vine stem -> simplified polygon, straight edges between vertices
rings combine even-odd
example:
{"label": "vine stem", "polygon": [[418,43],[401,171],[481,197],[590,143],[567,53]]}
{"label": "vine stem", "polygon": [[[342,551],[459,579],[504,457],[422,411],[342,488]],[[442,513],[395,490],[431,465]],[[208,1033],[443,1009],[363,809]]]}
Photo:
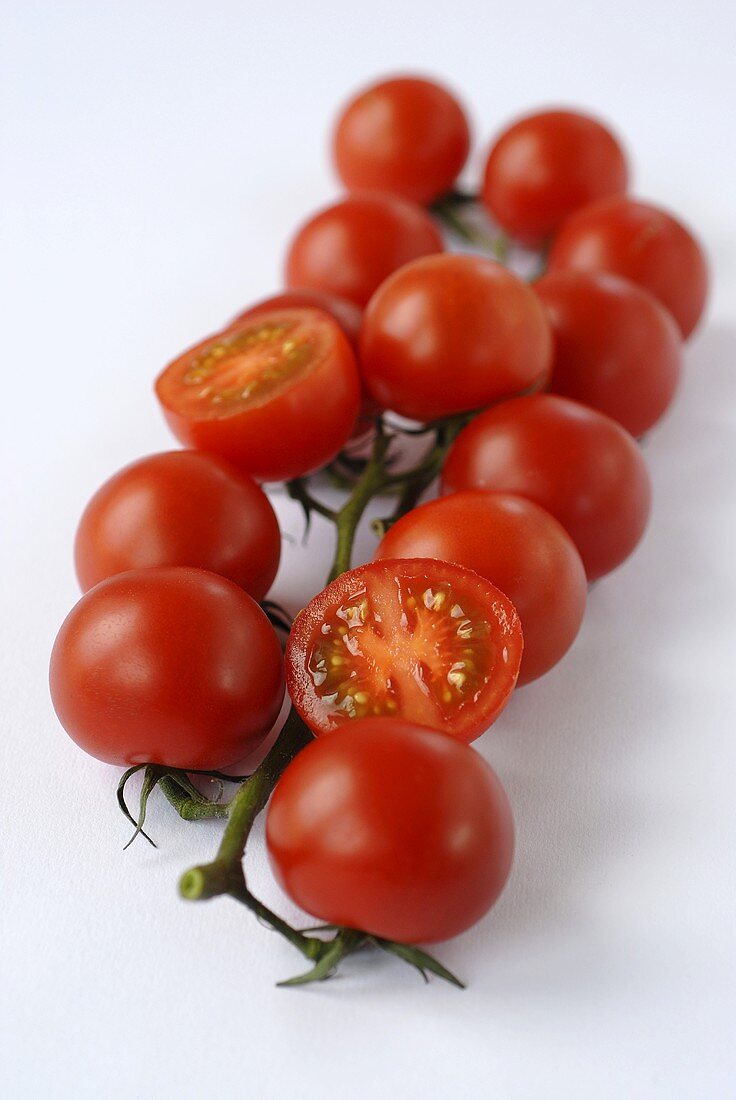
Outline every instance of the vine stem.
{"label": "vine stem", "polygon": [[500,263],[504,264],[508,261],[509,241],[502,232],[492,236],[465,219],[462,212],[466,207],[478,203],[475,196],[450,191],[436,199],[430,208],[430,212],[445,225],[448,230],[463,241],[490,254]]}

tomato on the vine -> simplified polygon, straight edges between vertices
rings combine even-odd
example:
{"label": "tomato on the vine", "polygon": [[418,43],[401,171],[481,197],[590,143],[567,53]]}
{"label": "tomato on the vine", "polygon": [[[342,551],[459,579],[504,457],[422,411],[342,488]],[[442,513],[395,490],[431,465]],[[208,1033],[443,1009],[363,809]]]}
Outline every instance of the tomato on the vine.
{"label": "tomato on the vine", "polygon": [[660,419],[673,399],[682,371],[682,338],[670,313],[649,292],[629,281],[606,273],[559,270],[546,275],[533,285],[547,309],[555,340],[550,390],[581,402],[614,418],[636,437],[643,435]]}
{"label": "tomato on the vine", "polygon": [[353,432],[360,405],[360,380],[354,354],[338,324],[322,310],[293,308],[248,317],[185,352],[165,369],[156,381],[156,392],[170,427],[183,444],[221,455],[260,481],[275,481],[304,475],[331,461]]}
{"label": "tomato on the vine", "polygon": [[475,488],[513,493],[534,501],[556,518],[568,532],[580,553],[589,580],[594,580],[615,568],[631,554],[644,532],[650,511],[651,491],[647,468],[636,442],[616,421],[594,410],[558,395],[540,394],[507,401],[481,414],[462,430],[449,453],[441,476],[444,492]]}
{"label": "tomato on the vine", "polygon": [[91,499],[79,523],[75,543],[75,566],[80,585],[84,592],[109,576],[134,569],[156,566],[191,566],[205,569],[231,579],[256,600],[261,600],[271,587],[279,565],[281,549],[280,529],[272,505],[263,490],[250,478],[219,457],[201,452],[184,450],[152,455],[129,464],[104,483]]}
{"label": "tomato on the vine", "polygon": [[689,230],[669,213],[653,205],[625,197],[616,197],[597,202],[579,210],[563,223],[553,241],[549,257],[549,271],[565,270],[606,271],[626,278],[648,290],[671,312],[685,339],[695,328],[705,307],[708,287],[708,268],[702,248]]}
{"label": "tomato on the vine", "polygon": [[376,190],[396,194],[423,204],[429,203],[451,187],[466,161],[470,145],[470,131],[465,113],[453,95],[435,81],[406,76],[382,81],[363,90],[344,109],[337,122],[333,139],[333,156],[339,176],[349,190]]}
{"label": "tomato on the vine", "polygon": [[594,118],[573,111],[551,110],[523,117],[501,133],[491,148],[486,164],[482,194],[482,200],[496,221],[512,235],[529,244],[540,244],[575,210],[595,200],[625,192],[628,180],[627,160],[619,142],[607,128]]}
{"label": "tomato on the vine", "polygon": [[360,349],[361,369],[368,388],[381,405],[409,418],[425,421],[473,410],[543,383],[549,372],[552,348],[551,331],[543,308],[531,289],[513,273],[492,260],[475,256],[447,254],[416,260],[387,279],[372,298],[365,313]]}
{"label": "tomato on the vine", "polygon": [[327,733],[344,723],[367,716],[397,716],[447,733],[462,741],[474,740],[496,719],[507,702],[516,683],[523,646],[519,618],[511,601],[488,581],[468,570],[442,560],[380,560],[343,573],[314,598],[296,619],[286,649],[287,687],[296,708],[315,734]]}
{"label": "tomato on the vine", "polygon": [[204,570],[181,567],[161,567],[121,573],[102,582],[83,596],[66,618],[54,644],[50,667],[50,687],[53,704],[62,726],[78,745],[100,760],[119,765],[154,763],[187,770],[218,770],[240,762],[262,742],[277,717],[284,694],[283,661],[278,639],[266,616],[252,598],[231,581]]}
{"label": "tomato on the vine", "polygon": [[406,200],[383,194],[361,194],[350,196],[318,212],[299,229],[290,245],[286,262],[286,282],[289,287],[308,287],[345,298],[362,307],[382,282],[397,269],[414,259],[444,250],[441,233],[428,213],[420,207]]}
{"label": "tomato on the vine", "polygon": [[439,558],[472,569],[509,596],[519,615],[525,640],[518,683],[526,683],[542,675],[557,663],[572,644],[579,630],[586,604],[587,586],[585,570],[572,540],[557,520],[532,501],[506,493],[468,490],[430,501],[409,512],[390,527],[377,549],[375,558]]}
{"label": "tomato on the vine", "polygon": [[436,942],[457,935],[478,921],[496,901],[507,881],[513,858],[514,832],[510,803],[496,774],[476,751],[437,732],[395,719],[369,718],[311,743],[291,762],[276,787],[267,815],[266,836],[271,865],[285,890],[298,905],[317,918],[403,943]]}

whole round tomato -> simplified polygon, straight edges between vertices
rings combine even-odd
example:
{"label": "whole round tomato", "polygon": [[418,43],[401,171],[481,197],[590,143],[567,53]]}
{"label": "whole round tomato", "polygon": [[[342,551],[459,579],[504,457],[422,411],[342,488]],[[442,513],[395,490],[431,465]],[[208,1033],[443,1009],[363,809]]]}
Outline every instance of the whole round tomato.
{"label": "whole round tomato", "polygon": [[182,565],[206,569],[231,579],[256,600],[264,599],[277,573],[281,551],[281,537],[276,516],[267,496],[251,478],[241,473],[221,458],[196,451],[176,451],[149,456],[130,464],[106,481],[88,503],[78,526],[75,543],[75,566],[80,585],[84,592],[111,575],[138,568]]}
{"label": "whole round tomato", "polygon": [[628,180],[628,169],[625,154],[614,135],[597,120],[577,112],[557,110],[532,114],[519,120],[504,131],[492,146],[487,160],[481,198],[494,219],[513,236],[531,245],[541,243],[575,210],[595,200],[625,192]]}
{"label": "whole round tomato", "polygon": [[360,349],[361,371],[369,389],[379,404],[411,419],[426,421],[476,409],[544,382],[549,371],[552,348],[550,328],[543,308],[531,289],[515,275],[492,260],[475,256],[447,254],[416,260],[387,279],[372,298],[365,313]]}
{"label": "whole round tomato", "polygon": [[284,692],[282,655],[277,637],[261,608],[237,585],[208,571],[181,567],[161,567],[118,574],[98,584],[77,602],[61,627],[51,654],[50,687],[54,708],[65,731],[85,751],[103,761],[119,765],[151,763],[187,770],[219,770],[242,761],[266,736],[278,715]]}
{"label": "whole round tomato", "polygon": [[309,308],[321,310],[331,316],[340,327],[355,351],[357,351],[359,335],[362,322],[362,309],[354,303],[338,296],[316,290],[303,288],[295,288],[277,294],[256,303],[238,314],[227,327],[237,326],[244,320],[277,310],[289,310],[295,308]]}
{"label": "whole round tomato", "polygon": [[587,586],[585,570],[573,542],[557,520],[532,501],[510,494],[468,490],[422,504],[393,524],[379,545],[375,558],[436,558],[450,561],[479,573],[508,596],[519,614],[524,638],[524,647],[518,681],[519,685],[535,679],[553,667],[569,649],[579,630],[586,604]]}
{"label": "whole round tomato", "polygon": [[619,197],[600,201],[578,211],[563,223],[553,241],[548,262],[549,271],[566,270],[607,271],[624,277],[646,289],[670,311],[686,339],[695,328],[705,307],[708,288],[708,268],[703,251],[691,232],[670,214],[652,205],[629,198]]}
{"label": "whole round tomato", "polygon": [[352,434],[359,410],[361,386],[355,356],[337,323],[321,310],[293,308],[247,318],[191,348],[166,367],[157,380],[156,393],[172,431],[183,444],[220,455],[261,482],[299,477],[320,467],[332,459]]}
{"label": "whole round tomato", "polygon": [[277,878],[295,903],[317,918],[403,943],[436,942],[457,935],[478,921],[500,896],[511,869],[514,843],[513,818],[506,793],[495,773],[477,752],[441,734],[397,719],[370,718],[309,744],[288,766],[277,786],[268,810],[266,829],[268,853]]}
{"label": "whole round tomato", "polygon": [[496,719],[510,698],[518,675],[523,643],[519,619],[513,604],[492,583],[470,571],[445,561],[410,559],[377,561],[343,573],[309,603],[295,621],[286,648],[287,688],[297,710],[315,734],[328,733],[340,725],[367,716],[398,716],[469,742],[479,736]]}
{"label": "whole round tomato", "polygon": [[383,194],[365,194],[348,197],[320,211],[300,228],[291,243],[286,260],[286,282],[289,287],[308,287],[345,298],[361,307],[365,305],[378,286],[395,270],[414,259],[444,250],[441,233],[427,212],[409,201]]}
{"label": "whole round tomato", "polygon": [[446,89],[435,82],[413,77],[399,77],[377,83],[364,90],[347,105],[337,121],[333,139],[333,155],[338,174],[348,190],[375,190],[393,193],[423,204],[428,203],[452,187],[467,158],[470,145],[470,133],[467,118],[460,104]]}
{"label": "whole round tomato", "polygon": [[680,333],[670,313],[649,293],[630,281],[604,273],[569,270],[550,273],[535,283],[534,288],[547,309],[555,340],[550,390],[576,400],[611,416],[636,437],[643,435],[663,416],[675,394],[682,370],[682,342]]}
{"label": "whole round tomato", "polygon": [[473,488],[513,493],[536,502],[563,525],[578,549],[590,581],[612,571],[630,555],[642,537],[650,512],[651,490],[646,464],[633,438],[616,421],[578,403],[556,395],[540,394],[505,402],[478,416],[460,433],[447,458],[441,478],[445,493]]}

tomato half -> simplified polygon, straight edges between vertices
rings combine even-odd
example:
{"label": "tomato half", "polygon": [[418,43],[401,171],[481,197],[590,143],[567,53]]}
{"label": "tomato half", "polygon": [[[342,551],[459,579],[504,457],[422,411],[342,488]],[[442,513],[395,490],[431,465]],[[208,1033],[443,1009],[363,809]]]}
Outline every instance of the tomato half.
{"label": "tomato half", "polygon": [[371,300],[365,314],[360,347],[361,372],[370,391],[381,405],[412,419],[425,421],[479,408],[545,382],[550,367],[552,344],[550,328],[544,311],[531,289],[514,274],[492,260],[470,255],[445,255],[424,258],[402,267],[381,286]]}
{"label": "tomato half", "polygon": [[438,942],[457,935],[479,920],[497,900],[508,878],[513,858],[514,830],[509,800],[496,774],[476,751],[436,732],[400,720],[370,718],[310,744],[288,766],[274,792],[267,815],[266,834],[269,857],[278,880],[297,905],[322,920],[362,930],[400,943]]}
{"label": "tomato half", "polygon": [[287,686],[295,706],[314,733],[325,733],[350,720],[370,716],[396,716],[445,732],[465,742],[477,738],[498,716],[510,697],[517,679],[522,650],[522,635],[518,615],[504,594],[475,573],[443,561],[415,559],[373,562],[342,574],[311,601],[295,620],[286,650]]}
{"label": "tomato half", "polygon": [[413,203],[389,195],[365,194],[350,196],[318,212],[300,228],[291,243],[286,260],[286,282],[289,287],[308,287],[345,298],[363,307],[380,284],[395,270],[414,259],[444,250],[441,233],[428,213]]}
{"label": "tomato half", "polygon": [[309,308],[322,310],[331,316],[337,323],[345,334],[354,350],[357,350],[359,336],[362,320],[362,310],[355,303],[328,293],[302,288],[295,288],[277,294],[262,300],[249,307],[237,315],[228,326],[237,326],[244,320],[277,310],[289,310],[295,308]]}
{"label": "tomato half", "polygon": [[260,607],[238,585],[204,570],[175,567],[139,570],[112,576],[89,591],[74,607],[59,630],[50,661],[50,688],[54,708],[66,732],[83,749],[104,762],[121,765],[153,763],[189,770],[218,770],[240,762],[262,742],[277,717],[284,694],[283,663],[278,638]]}
{"label": "tomato half", "polygon": [[481,414],[462,430],[450,451],[441,476],[445,493],[474,488],[513,493],[538,503],[564,526],[578,549],[590,581],[612,571],[630,555],[643,535],[650,511],[651,489],[647,468],[637,443],[617,422],[599,412],[557,395],[539,394],[507,401]]}
{"label": "tomato half", "polygon": [[598,199],[623,193],[627,188],[628,170],[625,154],[614,135],[597,120],[577,112],[553,110],[528,115],[511,125],[498,137],[490,151],[485,168],[482,199],[494,219],[513,236],[531,245],[541,243],[575,210]]}
{"label": "tomato half", "polygon": [[557,520],[533,502],[511,494],[469,490],[420,505],[392,525],[378,547],[375,558],[439,558],[476,571],[511,598],[520,618],[525,642],[518,681],[519,685],[537,678],[554,666],[571,646],[579,630],[586,604],[587,584],[584,567],[572,540]]}
{"label": "tomato half", "polygon": [[253,480],[217,456],[186,450],[152,455],[128,465],[103,484],[90,501],[81,518],[75,541],[75,564],[80,585],[84,592],[111,575],[146,567],[183,565],[203,568],[231,579],[258,601],[266,595],[277,573],[281,550],[281,536],[276,516],[267,496]]}
{"label": "tomato half", "polygon": [[337,121],[333,139],[333,156],[339,176],[349,190],[377,190],[396,194],[423,204],[428,203],[452,187],[467,158],[470,145],[470,131],[465,113],[453,95],[434,81],[405,76],[382,81],[365,89],[348,104]]}
{"label": "tomato half", "polygon": [[682,338],[670,313],[649,293],[630,281],[602,273],[570,270],[552,272],[536,282],[533,287],[547,309],[555,339],[550,390],[581,402],[614,418],[636,437],[643,435],[662,417],[673,399],[682,371]]}
{"label": "tomato half", "polygon": [[247,318],[185,352],[164,370],[156,382],[156,393],[172,431],[186,445],[221,455],[260,481],[274,481],[302,476],[331,460],[352,434],[360,404],[360,380],[353,352],[338,325],[322,311],[311,309],[290,309]]}
{"label": "tomato half", "polygon": [[670,311],[686,339],[694,330],[704,310],[708,289],[708,270],[703,250],[691,232],[670,214],[652,205],[629,198],[621,197],[600,201],[578,211],[563,223],[553,241],[548,262],[549,271],[573,269],[591,271],[605,271],[622,276],[645,288]]}

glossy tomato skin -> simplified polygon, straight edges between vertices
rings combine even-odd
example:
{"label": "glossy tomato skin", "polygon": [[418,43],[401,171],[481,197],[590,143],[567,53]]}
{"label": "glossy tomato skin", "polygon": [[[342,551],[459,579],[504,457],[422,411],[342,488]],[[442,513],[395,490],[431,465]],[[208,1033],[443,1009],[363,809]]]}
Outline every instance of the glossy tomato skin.
{"label": "glossy tomato skin", "polygon": [[479,408],[545,382],[550,367],[552,348],[551,330],[544,311],[532,290],[515,275],[492,260],[473,256],[448,254],[420,259],[396,272],[376,292],[366,310],[361,337],[360,356],[362,373],[369,390],[381,405],[414,420],[425,421]]}
{"label": "glossy tomato skin", "polygon": [[81,589],[85,592],[109,576],[130,570],[158,566],[192,566],[208,570],[231,579],[257,601],[263,599],[274,581],[280,560],[281,537],[277,519],[268,497],[250,477],[241,473],[223,459],[197,451],[176,451],[148,456],[125,467],[102,485],[87,505],[78,526],[75,543],[75,566]]}
{"label": "glossy tomato skin", "polygon": [[461,432],[449,454],[442,475],[443,491],[450,492],[473,488],[513,493],[534,501],[556,518],[565,528],[578,549],[590,582],[611,571],[630,555],[643,535],[650,511],[651,491],[647,468],[636,442],[618,423],[600,413],[557,395],[539,394],[506,402],[478,416]]}
{"label": "glossy tomato skin", "polygon": [[59,630],[50,661],[50,688],[54,708],[66,732],[83,750],[103,761],[123,766],[149,762],[189,770],[218,770],[240,762],[262,742],[278,715],[284,692],[282,655],[277,637],[260,607],[239,587],[224,578],[200,569],[174,567],[139,570],[112,576],[89,591],[74,607]]}
{"label": "glossy tomato skin", "polygon": [[577,112],[554,110],[529,115],[517,121],[500,135],[491,149],[486,164],[481,198],[494,219],[511,235],[530,245],[539,244],[549,237],[572,212],[596,200],[625,192],[628,180],[628,168],[624,152],[614,135],[597,120]]}
{"label": "glossy tomato skin", "polygon": [[425,205],[452,187],[467,158],[470,146],[470,131],[465,112],[452,94],[436,82],[405,76],[379,82],[364,90],[347,105],[338,119],[333,138],[333,155],[338,174],[349,191],[376,190],[401,196]]}
{"label": "glossy tomato skin", "polygon": [[547,309],[554,336],[553,366],[549,389],[602,412],[618,421],[635,437],[643,436],[664,414],[675,395],[682,371],[682,338],[673,317],[651,294],[630,281],[603,273],[570,270],[552,272],[536,282],[533,287]]}
{"label": "glossy tomato skin", "polygon": [[326,734],[366,716],[398,716],[441,731],[465,743],[476,739],[497,719],[509,700],[517,681],[523,646],[522,630],[516,609],[506,595],[483,577],[449,562],[425,559],[379,560],[345,572],[314,598],[295,619],[286,649],[287,689],[297,711],[316,735]]}
{"label": "glossy tomato skin", "polygon": [[680,222],[664,210],[632,198],[616,197],[595,203],[578,211],[564,222],[553,240],[548,266],[549,271],[565,270],[606,271],[626,278],[648,290],[671,312],[684,338],[688,337],[696,327],[705,307],[708,289],[708,267],[703,250],[691,232]]}
{"label": "glossy tomato skin", "polygon": [[274,793],[267,815],[266,834],[271,865],[284,889],[299,906],[320,919],[404,943],[436,942],[456,936],[478,921],[496,901],[508,879],[515,838],[509,801],[497,776],[477,752],[441,734],[395,719],[363,719],[306,747],[287,768]]}
{"label": "glossy tomato skin", "polygon": [[291,243],[286,260],[286,282],[289,287],[307,287],[345,298],[363,308],[378,286],[398,268],[415,259],[444,250],[441,233],[428,213],[413,203],[390,195],[365,193],[350,196],[318,212],[299,229]]}
{"label": "glossy tomato skin", "polygon": [[508,596],[519,614],[524,636],[524,648],[518,680],[519,685],[532,681],[552,668],[571,646],[579,630],[586,604],[587,584],[584,567],[572,540],[558,521],[532,501],[506,493],[466,490],[421,505],[393,524],[378,546],[375,559],[413,557],[445,559],[470,569],[483,576]]}
{"label": "glossy tomato skin", "polygon": [[338,324],[350,343],[353,350],[357,351],[359,337],[362,320],[362,309],[354,303],[344,298],[316,290],[296,287],[262,300],[242,311],[229,324],[237,327],[241,321],[277,310],[297,308],[306,308],[319,309],[331,316]]}
{"label": "glossy tomato skin", "polygon": [[[294,308],[247,318],[189,349],[165,368],[156,383],[156,393],[171,430],[184,445],[222,456],[260,482],[294,478],[312,471],[330,461],[350,437],[360,408],[361,384],[354,353],[339,326],[321,310]],[[262,399],[234,403],[220,413],[204,400],[199,406],[190,399],[191,387],[186,382],[193,365],[248,338],[248,333],[260,325],[266,327],[279,325],[294,326],[314,348],[314,355],[284,385]]]}

